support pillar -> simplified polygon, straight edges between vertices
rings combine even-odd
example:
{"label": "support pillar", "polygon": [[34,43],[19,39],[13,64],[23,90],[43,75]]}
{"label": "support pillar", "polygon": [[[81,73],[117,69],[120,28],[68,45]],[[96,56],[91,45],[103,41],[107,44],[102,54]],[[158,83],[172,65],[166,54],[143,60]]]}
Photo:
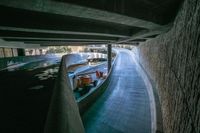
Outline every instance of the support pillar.
{"label": "support pillar", "polygon": [[25,50],[20,48],[18,50],[17,48],[18,56],[25,56]]}
{"label": "support pillar", "polygon": [[11,48],[12,53],[12,57],[14,57],[14,51],[13,50],[15,49]]}
{"label": "support pillar", "polygon": [[6,57],[5,50],[5,48],[1,48],[3,49],[3,56]]}
{"label": "support pillar", "polygon": [[108,74],[109,72],[111,67],[112,61],[112,46],[113,45],[109,44],[107,46],[107,53],[108,57],[107,55],[108,65]]}

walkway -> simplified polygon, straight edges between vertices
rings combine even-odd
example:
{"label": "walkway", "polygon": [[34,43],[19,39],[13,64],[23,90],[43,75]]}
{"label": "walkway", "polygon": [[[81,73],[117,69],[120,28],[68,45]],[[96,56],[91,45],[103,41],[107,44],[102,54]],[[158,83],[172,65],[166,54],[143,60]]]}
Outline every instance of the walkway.
{"label": "walkway", "polygon": [[120,51],[112,77],[113,77],[109,85],[107,90],[105,92],[89,110],[84,114],[83,118],[83,122],[85,127],[86,133],[151,133],[151,124],[150,107],[148,94],[146,88],[142,79],[139,75],[135,68],[136,67],[130,55],[126,50]]}

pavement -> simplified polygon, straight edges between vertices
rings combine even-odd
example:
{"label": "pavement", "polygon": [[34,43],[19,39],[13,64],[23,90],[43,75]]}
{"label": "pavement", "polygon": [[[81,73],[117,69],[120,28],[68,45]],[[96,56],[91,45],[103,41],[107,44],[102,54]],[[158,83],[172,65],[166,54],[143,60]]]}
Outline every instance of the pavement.
{"label": "pavement", "polygon": [[91,106],[89,110],[88,109],[82,118],[86,133],[151,133],[151,118],[149,98],[148,94],[147,89],[142,78],[141,78],[139,74],[136,70],[136,66],[133,61],[131,53],[126,50],[120,50],[119,53],[118,59],[116,60],[116,64],[113,72],[111,81],[107,89],[101,97]]}

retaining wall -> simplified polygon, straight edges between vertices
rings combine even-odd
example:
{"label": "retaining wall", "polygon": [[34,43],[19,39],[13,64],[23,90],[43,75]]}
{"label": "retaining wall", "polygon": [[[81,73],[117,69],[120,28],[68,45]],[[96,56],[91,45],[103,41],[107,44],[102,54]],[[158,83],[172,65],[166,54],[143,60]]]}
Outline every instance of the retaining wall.
{"label": "retaining wall", "polygon": [[149,76],[155,84],[158,92],[162,110],[164,133],[200,133],[200,0],[185,0],[175,19],[174,24],[171,30],[165,34],[160,35],[155,38],[144,43],[139,45],[137,49],[138,51],[138,60]]}
{"label": "retaining wall", "polygon": [[84,129],[77,104],[74,97],[73,92],[69,84],[70,84],[69,78],[65,75],[67,75],[66,61],[67,63],[67,55],[66,55],[62,57],[62,59],[59,70],[54,89],[52,98],[51,99],[51,103],[50,105],[48,114],[45,127],[45,133],[83,133],[85,132]]}

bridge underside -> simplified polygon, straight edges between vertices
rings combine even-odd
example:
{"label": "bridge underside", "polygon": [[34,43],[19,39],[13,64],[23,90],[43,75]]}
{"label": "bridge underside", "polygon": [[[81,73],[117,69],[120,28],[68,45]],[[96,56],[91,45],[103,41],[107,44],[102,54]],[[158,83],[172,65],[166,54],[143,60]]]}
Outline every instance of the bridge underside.
{"label": "bridge underside", "polygon": [[[15,56],[18,50],[23,56],[23,48],[35,48],[47,46],[74,45],[90,45],[96,44],[98,45],[105,44],[109,47],[113,44],[119,44],[138,45],[133,51],[135,55],[135,60],[142,66],[141,69],[147,77],[143,79],[152,81],[147,85],[152,85],[153,91],[157,97],[155,100],[160,104],[155,107],[161,109],[160,113],[156,112],[159,117],[153,118],[158,122],[155,124],[163,126],[163,131],[170,133],[200,133],[200,112],[199,108],[200,102],[200,49],[200,1],[198,0],[110,0],[30,0],[0,0],[0,54],[2,49],[5,51],[11,51]],[[71,130],[72,128],[67,128],[62,119],[72,118],[65,115],[66,110],[74,112],[67,107],[65,102],[71,100],[65,100],[66,96],[62,95],[59,100],[63,101],[64,104],[60,105],[61,102],[57,100],[58,96],[55,96],[55,109],[48,109],[54,113],[56,118],[58,113],[60,124],[54,119],[48,120],[51,131],[55,131],[56,126],[60,132],[60,126],[63,126],[65,130]],[[60,79],[64,79],[64,84],[59,84],[61,90],[67,88],[66,81],[66,69],[65,61],[62,65],[61,69]],[[117,102],[121,101],[129,95],[125,92],[110,98],[117,98],[116,103],[112,106],[118,106]],[[12,85],[7,73],[1,76],[3,82]],[[119,70],[122,73],[115,73],[117,78],[122,81],[129,77],[119,78],[117,74],[123,75],[125,71],[120,69],[123,65],[119,63]],[[121,61],[125,63],[130,63],[128,56],[124,55]],[[134,71],[133,65],[128,69],[128,65],[123,66],[132,72]],[[73,120],[74,124],[69,125],[77,129],[77,121]],[[9,98],[11,91],[6,89],[8,97],[2,93],[4,97]],[[59,106],[63,106],[65,111],[59,111],[57,105]],[[111,114],[114,124],[117,117]],[[12,117],[5,107],[4,112]],[[18,100],[7,100],[12,104]],[[5,118],[9,126],[10,119]],[[91,109],[88,114],[96,112]],[[24,81],[29,80],[25,77],[23,83],[29,83]],[[133,114],[126,110],[122,114],[127,112],[131,115]],[[101,111],[108,111],[106,110],[98,110],[102,115]],[[12,93],[16,98],[17,93]],[[105,100],[100,98],[100,103]],[[122,101],[119,105],[125,105]],[[136,90],[132,93],[138,94]],[[19,76],[19,80],[24,78]],[[16,82],[14,77],[12,82]],[[117,85],[113,80],[113,85]],[[135,101],[130,99],[130,103]],[[80,115],[77,110],[76,115]],[[68,116],[73,116],[69,112]],[[94,107],[98,106],[99,101]],[[59,89],[56,89],[60,95]],[[132,79],[131,83],[135,83]],[[77,105],[75,103],[69,105]],[[11,107],[9,103],[6,105]],[[85,126],[89,126],[85,122]],[[110,130],[110,127],[105,129]]]}
{"label": "bridge underside", "polygon": [[171,28],[175,15],[182,0],[168,0],[164,1],[160,0],[135,0],[103,1],[99,0],[95,1],[88,0],[84,1],[78,0],[75,1],[71,0],[20,0],[16,1],[0,0],[0,14],[1,18],[0,25],[0,39],[10,42],[18,42],[26,44],[24,47],[31,45],[49,46],[50,45],[80,45],[103,44],[108,44],[112,43],[136,45],[140,42],[143,42],[167,31]]}

